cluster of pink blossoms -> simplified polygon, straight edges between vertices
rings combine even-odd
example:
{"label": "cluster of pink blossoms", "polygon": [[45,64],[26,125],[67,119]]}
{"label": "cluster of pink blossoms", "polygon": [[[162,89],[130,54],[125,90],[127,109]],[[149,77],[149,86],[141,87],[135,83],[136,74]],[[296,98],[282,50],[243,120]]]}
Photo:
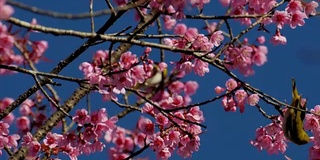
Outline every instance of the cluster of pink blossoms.
{"label": "cluster of pink blossoms", "polygon": [[[175,47],[184,49],[186,48],[191,49],[197,51],[204,51],[207,52],[202,54],[205,54],[211,52],[214,47],[218,47],[224,39],[224,38],[221,31],[216,31],[211,34],[210,38],[209,38],[203,34],[199,34],[197,28],[189,28],[184,24],[181,23],[176,25],[173,29],[174,33],[175,34],[183,36],[184,37],[178,38],[164,38],[164,43],[167,45]],[[209,72],[209,66],[207,62],[204,62],[196,58],[192,55],[181,54],[182,59],[178,62],[177,63],[175,67],[175,70],[179,72],[179,77],[183,77],[185,74],[189,74],[193,70],[196,75],[203,76]],[[209,54],[209,56],[213,57],[214,55],[213,54]]]}
{"label": "cluster of pink blossoms", "polygon": [[268,50],[266,46],[262,45],[265,41],[265,38],[262,36],[257,38],[257,43],[258,41],[259,45],[249,45],[247,39],[244,40],[243,44],[239,46],[229,47],[224,53],[224,60],[232,64],[226,64],[226,67],[230,69],[235,69],[240,70],[238,71],[246,76],[249,76],[254,74],[253,65],[261,66],[266,63]]}
{"label": "cluster of pink blossoms", "polygon": [[245,104],[249,104],[251,106],[255,106],[259,101],[259,96],[256,94],[252,94],[248,96],[248,93],[242,89],[236,89],[240,87],[238,83],[233,79],[230,79],[226,81],[225,88],[218,86],[215,88],[215,92],[218,94],[222,94],[225,90],[226,91],[226,95],[223,97],[222,101],[222,105],[227,113],[228,111],[235,112],[237,109],[238,106],[240,110],[240,113],[243,113],[245,109]]}
{"label": "cluster of pink blossoms", "polygon": [[28,132],[23,136],[22,140],[21,145],[29,148],[28,155],[28,159],[34,159],[41,151],[46,154],[53,155],[57,155],[61,153],[67,154],[72,160],[77,160],[77,157],[82,154],[91,154],[95,152],[100,152],[104,150],[105,144],[99,140],[103,137],[105,133],[112,132],[115,128],[115,124],[117,121],[117,117],[112,117],[109,119],[106,114],[106,110],[107,109],[103,108],[89,115],[87,110],[83,109],[76,111],[76,115],[72,118],[79,126],[74,130],[62,135],[62,134],[48,132],[42,143],[33,140],[32,133]]}
{"label": "cluster of pink blossoms", "polygon": [[[282,130],[282,125],[283,117],[279,116],[275,118],[273,122],[263,127],[258,128],[256,131],[256,137],[255,139],[251,141],[251,144],[256,147],[260,150],[266,150],[270,154],[276,154],[280,152],[284,154],[286,150],[288,140],[286,139]],[[304,128],[306,131],[310,131],[314,137],[310,137],[311,143],[313,143],[311,147],[309,149],[309,159],[314,160],[320,159],[320,125],[320,117],[314,114],[319,114],[320,112],[320,105],[316,105],[313,109],[309,110],[312,114],[306,114],[304,124]],[[286,108],[284,111],[285,112]]]}
{"label": "cluster of pink blossoms", "polygon": [[285,153],[287,145],[287,141],[282,130],[282,117],[279,116],[271,123],[263,127],[256,129],[256,138],[250,142],[253,146],[257,147],[260,151],[263,150],[268,150],[266,151],[270,154],[276,154],[280,151],[281,153]]}
{"label": "cluster of pink blossoms", "polygon": [[[20,38],[15,32],[15,35],[11,34],[6,25],[2,23],[1,24],[1,20],[6,20],[10,18],[14,11],[12,7],[8,5],[5,4],[6,0],[0,0],[0,64],[5,65],[22,65],[25,61],[22,55],[15,54],[14,49],[13,51],[14,43],[15,42],[17,42],[17,45],[20,45],[20,48],[28,48],[30,47],[26,45],[30,45],[31,51],[26,50],[22,52],[26,52],[29,59],[30,60],[34,63],[38,63],[40,59],[41,58],[42,58],[44,53],[48,47],[48,43],[45,41],[31,41],[27,39],[28,37],[24,38]],[[0,75],[3,74],[14,73],[13,71],[2,69],[0,69]],[[25,47],[22,46],[27,46]]]}
{"label": "cluster of pink blossoms", "polygon": [[10,16],[14,13],[14,9],[9,5],[4,4],[6,3],[6,0],[0,0],[0,21],[2,20],[6,20],[10,18]]}
{"label": "cluster of pink blossoms", "polygon": [[18,145],[17,140],[21,139],[19,138],[21,137],[17,134],[11,134],[10,136],[9,128],[9,124],[2,121],[0,121],[0,157],[2,154],[2,149],[4,149],[4,147],[12,148],[16,148]]}
{"label": "cluster of pink blossoms", "polygon": [[[108,142],[113,142],[116,146],[109,148],[109,155],[112,160],[117,160],[127,158],[134,150],[136,145],[140,149],[142,148],[150,146],[150,147],[159,159],[169,159],[177,148],[177,154],[184,158],[192,157],[192,153],[199,150],[200,142],[200,138],[199,136],[202,132],[201,128],[199,125],[188,123],[186,120],[196,123],[201,123],[204,121],[203,114],[199,107],[195,107],[191,108],[189,112],[176,111],[173,115],[168,117],[160,112],[152,105],[147,102],[143,108],[143,112],[148,114],[155,118],[155,122],[148,118],[141,116],[135,128],[132,132],[119,127],[112,133],[108,132],[105,136],[105,140]],[[178,123],[178,126],[174,125]]]}
{"label": "cluster of pink blossoms", "polygon": [[[313,1],[307,2],[299,0],[290,0],[286,7],[283,11],[276,10],[272,16],[273,17],[266,17],[263,21],[264,25],[272,24],[272,23],[276,24],[277,28],[275,34],[270,41],[272,43],[275,45],[282,44],[286,44],[286,38],[280,33],[280,29],[282,29],[285,24],[289,24],[292,29],[296,28],[296,26],[303,26],[305,23],[304,19],[306,19],[310,16],[316,15],[316,9],[318,6],[318,2]],[[223,6],[231,6],[233,10],[232,9],[231,15],[263,15],[267,13],[279,3],[277,0],[248,0],[244,1],[228,0],[220,0]],[[241,23],[247,25],[251,25],[252,22],[250,18],[242,18],[238,19]]]}
{"label": "cluster of pink blossoms", "polygon": [[[146,60],[147,62],[142,64],[138,64],[139,62],[137,55],[133,54],[130,52],[126,52],[122,54],[119,62],[113,65],[109,72],[107,72],[102,68],[107,68],[109,62],[108,57],[109,53],[106,51],[98,50],[94,56],[94,59],[92,63],[84,62],[80,65],[79,69],[83,71],[86,79],[88,79],[91,84],[97,84],[99,87],[99,93],[103,95],[103,99],[107,101],[112,99],[113,100],[118,100],[117,95],[126,93],[126,88],[132,88],[137,85],[145,82],[145,80],[151,77],[154,69],[155,65],[162,71],[167,68],[167,64],[163,62],[156,64],[151,60]],[[151,52],[151,48],[147,47],[144,54],[145,55],[141,57],[147,56]]]}

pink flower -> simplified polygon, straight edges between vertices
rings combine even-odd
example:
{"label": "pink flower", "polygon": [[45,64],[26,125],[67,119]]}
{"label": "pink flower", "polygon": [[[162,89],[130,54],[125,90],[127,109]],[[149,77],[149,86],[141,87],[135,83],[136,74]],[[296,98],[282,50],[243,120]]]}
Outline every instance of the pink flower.
{"label": "pink flower", "polygon": [[198,76],[203,76],[206,74],[204,73],[209,73],[208,63],[206,62],[201,61],[203,60],[196,59],[194,65],[194,70],[195,74],[200,75]]}
{"label": "pink flower", "polygon": [[19,109],[20,114],[24,116],[28,116],[31,112],[31,107],[27,105],[24,105],[22,104]]}
{"label": "pink flower", "polygon": [[253,94],[249,96],[248,99],[248,104],[251,106],[256,106],[254,105],[258,104],[259,100],[259,96],[257,94]]}
{"label": "pink flower", "polygon": [[92,127],[86,127],[83,133],[83,138],[86,142],[90,142],[90,141],[95,139],[96,138],[96,134],[94,132],[94,128]]}
{"label": "pink flower", "polygon": [[235,100],[239,102],[241,102],[245,100],[246,100],[246,99],[248,96],[246,92],[244,90],[240,89],[241,90],[237,90],[235,93]]}
{"label": "pink flower", "polygon": [[223,7],[227,7],[230,3],[231,0],[219,0],[220,4],[221,3]]}
{"label": "pink flower", "polygon": [[196,37],[197,37],[199,33],[198,34],[198,29],[196,28],[188,28],[185,34],[185,36],[186,40],[190,42],[194,41]]}
{"label": "pink flower", "polygon": [[22,144],[22,146],[26,146],[31,142],[33,141],[33,137],[31,133],[29,132],[27,132],[22,138],[21,146]]}
{"label": "pink flower", "polygon": [[74,122],[75,122],[79,125],[77,126],[82,126],[87,123],[89,123],[91,119],[89,115],[88,114],[87,110],[85,109],[80,109],[82,110],[77,110],[76,113],[76,115],[72,118]]}
{"label": "pink flower", "polygon": [[320,148],[317,146],[313,146],[309,148],[309,159],[312,160],[318,160],[320,157]]}
{"label": "pink flower", "polygon": [[145,103],[145,104],[142,108],[142,113],[147,113],[151,115],[155,114],[153,105],[152,105],[149,103]]}
{"label": "pink flower", "polygon": [[122,149],[130,151],[134,149],[134,143],[132,138],[130,137],[126,137],[124,143],[124,148]]}
{"label": "pink flower", "polygon": [[167,117],[160,113],[159,113],[155,116],[156,122],[157,124],[161,126],[165,127],[168,123],[169,122]]}
{"label": "pink flower", "polygon": [[215,92],[216,94],[220,94],[225,91],[225,89],[219,86],[216,86],[215,88]]}
{"label": "pink flower", "polygon": [[193,5],[191,6],[196,6],[200,8],[201,9],[203,9],[203,6],[206,4],[210,3],[210,0],[192,0],[189,2]]}
{"label": "pink flower", "polygon": [[14,114],[12,112],[10,113],[5,117],[1,120],[4,122],[10,124],[12,124],[15,118]]}
{"label": "pink flower", "polygon": [[236,110],[236,104],[233,98],[234,97],[229,97],[225,96],[222,100],[222,104],[225,110],[225,111],[229,112],[227,111],[235,112]]}
{"label": "pink flower", "polygon": [[28,151],[28,155],[31,156],[36,156],[41,149],[41,147],[40,143],[36,141],[33,141],[29,143],[28,146],[29,150]]}
{"label": "pink flower", "polygon": [[290,27],[293,29],[297,27],[295,26],[303,26],[305,23],[304,19],[307,18],[307,15],[304,13],[300,11],[295,11],[297,12],[293,12],[291,18],[290,23]]}
{"label": "pink flower", "polygon": [[14,102],[14,99],[7,97],[3,99],[0,101],[0,110],[3,110],[7,108],[10,104]]}
{"label": "pink flower", "polygon": [[102,152],[105,147],[105,143],[104,145],[103,143],[99,141],[95,141],[91,146],[92,153],[93,152]]}
{"label": "pink flower", "polygon": [[56,133],[53,133],[53,134],[50,132],[48,132],[45,139],[43,141],[44,144],[48,146],[50,147],[48,148],[56,148],[54,147],[58,146],[59,143],[63,137],[63,136]]}
{"label": "pink flower", "polygon": [[167,15],[166,14],[163,18],[165,26],[166,29],[171,30],[173,28],[176,23],[176,19],[171,18],[171,16]]}
{"label": "pink flower", "polygon": [[167,159],[171,157],[171,153],[169,149],[169,148],[166,147],[164,148],[157,153],[157,157],[160,159],[164,159],[162,160]]}
{"label": "pink flower", "polygon": [[30,60],[31,60],[36,63],[38,62],[43,55],[46,50],[47,50],[48,46],[48,42],[43,40],[44,41],[41,41],[33,42],[32,49],[33,47],[33,50],[31,54],[28,56],[30,56]]}
{"label": "pink flower", "polygon": [[273,22],[277,24],[277,28],[281,29],[285,26],[283,25],[289,22],[289,16],[287,12],[285,11],[275,11],[274,15],[272,17]]}
{"label": "pink flower", "polygon": [[178,131],[170,130],[168,134],[165,138],[165,144],[170,147],[174,147],[176,144],[177,146],[180,140],[180,136],[182,134]]}
{"label": "pink flower", "polygon": [[106,110],[106,108],[103,108],[99,109],[100,110],[93,112],[91,115],[91,119],[90,117],[91,121],[91,124],[94,125],[98,124],[99,123],[103,123],[107,121],[108,119],[106,113],[107,115]]}
{"label": "pink flower", "polygon": [[286,8],[287,13],[288,12],[291,12],[302,11],[303,7],[302,8],[302,3],[300,1],[296,0],[291,0],[288,4]]}
{"label": "pink flower", "polygon": [[135,145],[136,145],[141,148],[143,148],[145,145],[145,141],[147,136],[143,133],[139,132],[141,133],[137,133],[139,134],[135,135],[134,140]]}
{"label": "pink flower", "polygon": [[253,53],[251,60],[252,58],[252,63],[256,64],[258,66],[262,66],[265,62],[266,64],[267,58],[266,53],[264,53],[264,52],[260,50],[260,46],[259,48],[255,48],[254,51],[255,51],[254,54]]}
{"label": "pink flower", "polygon": [[4,2],[5,4],[5,0],[2,0],[2,2],[0,2],[0,20],[5,20],[9,19],[12,14],[14,13],[14,9],[9,5],[5,5]]}
{"label": "pink flower", "polygon": [[18,145],[17,141],[21,138],[20,137],[18,134],[12,134],[14,135],[9,135],[8,137],[8,141],[7,146],[10,148],[19,146]]}
{"label": "pink flower", "polygon": [[224,39],[224,36],[222,35],[222,31],[216,31],[211,35],[210,39],[210,43],[211,41],[214,45],[214,46],[218,47]]}
{"label": "pink flower", "polygon": [[187,74],[191,73],[192,70],[194,66],[190,61],[185,61],[187,62],[183,62],[180,66],[180,71],[183,71]]}
{"label": "pink flower", "polygon": [[314,130],[314,131],[319,129],[319,121],[318,117],[314,116],[316,115],[310,114],[306,114],[305,117],[305,121],[304,126],[305,130]]}
{"label": "pink flower", "polygon": [[138,60],[135,54],[133,54],[130,52],[126,52],[122,54],[121,53],[120,62],[119,61],[120,66],[124,69],[128,69],[131,68],[134,64],[138,63]]}
{"label": "pink flower", "polygon": [[233,90],[238,86],[237,82],[233,79],[229,79],[228,82],[227,80],[225,85],[228,91],[232,91]]}
{"label": "pink flower", "polygon": [[257,38],[258,43],[260,44],[264,44],[265,42],[265,37],[263,36],[261,36]]}
{"label": "pink flower", "polygon": [[175,93],[179,93],[183,90],[185,86],[183,82],[179,81],[176,81],[172,82],[168,88],[171,92]]}
{"label": "pink flower", "polygon": [[277,44],[285,45],[287,41],[286,37],[281,34],[279,28],[278,30],[277,28],[276,33],[272,38],[270,41],[273,45],[279,45]]}
{"label": "pink flower", "polygon": [[204,122],[204,119],[203,112],[201,111],[199,106],[196,106],[192,107],[186,115],[186,118],[191,120],[192,121],[200,123],[198,122]]}
{"label": "pink flower", "polygon": [[195,94],[197,89],[198,89],[199,86],[197,82],[195,81],[187,81],[184,86],[184,91],[186,95],[191,95]]}
{"label": "pink flower", "polygon": [[182,96],[175,93],[172,95],[172,103],[171,104],[176,107],[178,107],[182,106],[182,105],[184,101],[182,100],[184,100]]}
{"label": "pink flower", "polygon": [[150,148],[157,152],[161,151],[165,146],[165,144],[163,138],[158,135],[153,135],[150,139]]}
{"label": "pink flower", "polygon": [[5,123],[1,121],[0,122],[0,135],[8,135],[9,133],[9,124]]}
{"label": "pink flower", "polygon": [[0,135],[0,150],[4,148],[7,144],[8,142],[8,138],[4,136]]}
{"label": "pink flower", "polygon": [[142,117],[141,117],[138,122],[139,126],[138,126],[140,130],[144,133],[148,135],[150,135],[154,134],[154,131],[155,127],[153,123],[150,119]]}
{"label": "pink flower", "polygon": [[183,35],[185,34],[187,30],[187,26],[184,24],[181,23],[177,24],[174,28],[174,34]]}
{"label": "pink flower", "polygon": [[25,132],[29,131],[30,127],[30,122],[29,118],[25,116],[20,116],[22,117],[18,117],[16,120],[16,122],[17,128],[23,132]]}
{"label": "pink flower", "polygon": [[319,5],[318,2],[312,1],[308,3],[305,5],[305,11],[306,15],[312,15],[312,16],[316,15],[316,7],[317,9]]}

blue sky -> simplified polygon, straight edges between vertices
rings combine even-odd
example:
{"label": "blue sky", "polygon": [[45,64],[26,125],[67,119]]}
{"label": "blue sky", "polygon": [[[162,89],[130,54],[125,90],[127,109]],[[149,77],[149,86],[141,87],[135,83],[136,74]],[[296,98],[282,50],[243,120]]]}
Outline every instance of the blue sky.
{"label": "blue sky", "polygon": [[[308,98],[308,109],[313,108],[316,104],[320,104],[319,94],[320,86],[320,78],[319,74],[320,64],[320,48],[318,36],[320,38],[319,22],[319,18],[315,17],[306,20],[305,26],[292,29],[287,25],[281,32],[287,37],[287,45],[283,46],[273,46],[268,42],[266,44],[269,50],[267,63],[261,67],[255,67],[255,75],[248,77],[243,77],[237,73],[242,80],[282,101],[286,100],[291,101],[291,78],[295,77],[299,91],[303,96]],[[204,113],[206,120],[204,124],[208,127],[201,137],[201,142],[200,151],[193,154],[192,159],[230,159],[253,160],[257,159],[264,160],[280,160],[284,159],[283,155],[269,155],[264,151],[259,152],[255,147],[251,146],[249,142],[255,137],[255,129],[271,122],[262,116],[255,107],[247,106],[245,112],[241,115],[238,110],[237,113],[225,112],[221,105],[221,101],[219,100],[201,107]],[[47,40],[49,43],[49,48],[44,55],[51,61],[47,62],[42,62],[36,66],[41,71],[49,71],[62,59],[66,57],[86,40],[64,36],[56,37],[52,35],[40,34],[33,34],[31,39],[38,40]],[[42,25],[66,29],[71,29],[83,31],[90,31],[90,26],[89,19],[77,20],[72,21],[41,16],[17,9],[13,16],[29,22],[34,17],[38,19],[38,23]],[[224,73],[214,68],[210,67],[210,74],[204,77],[189,77],[198,81],[200,86],[197,94],[192,97],[193,102],[199,102],[215,96],[214,89],[216,85],[224,86],[225,82],[228,78]],[[15,98],[35,83],[30,75],[17,75],[3,76],[0,77],[1,90],[0,97],[10,97]],[[44,9],[72,13],[86,12],[88,9],[88,1],[71,0],[67,1],[51,1],[53,0],[41,1],[31,0],[27,3]],[[89,49],[65,69],[60,74],[82,78],[82,74],[78,69],[79,64],[84,61],[90,61],[94,52],[99,49],[108,49],[109,44],[103,44]],[[307,159],[308,155],[308,148],[310,144],[302,146],[297,146],[292,143],[288,143],[287,155],[293,159]],[[92,106],[97,108],[106,107],[110,115],[116,114],[119,109],[111,103],[102,102],[100,95],[92,94]],[[77,84],[57,80],[63,85],[56,88],[63,102],[70,95],[77,86]],[[124,29],[129,24],[134,25],[132,13],[127,14],[108,31],[108,33]],[[253,29],[248,35],[249,40],[253,40],[260,35],[265,35],[267,40],[269,40],[275,31],[275,26],[266,26],[270,33],[257,32],[257,29]],[[138,119],[139,114],[135,113],[119,121],[119,125],[124,127],[133,128],[135,124],[128,123]],[[221,15],[225,11],[215,2],[210,5],[205,7],[205,13],[211,13],[217,15]],[[97,30],[109,16],[108,15],[95,18],[95,25]],[[189,21],[186,23],[194,27],[203,28],[204,22],[200,20]],[[261,103],[261,105],[268,114],[278,114],[272,106]],[[238,34],[243,27],[238,22],[230,24],[234,29],[234,33]],[[103,1],[96,1],[93,9],[103,9],[107,7]],[[92,156],[93,158],[102,159],[106,159],[106,151]],[[75,108],[85,107],[85,101],[81,101]],[[150,149],[142,155],[152,155]],[[175,155],[172,159],[182,159]],[[83,156],[78,159],[87,159],[87,156]],[[24,80],[20,83],[20,79]]]}

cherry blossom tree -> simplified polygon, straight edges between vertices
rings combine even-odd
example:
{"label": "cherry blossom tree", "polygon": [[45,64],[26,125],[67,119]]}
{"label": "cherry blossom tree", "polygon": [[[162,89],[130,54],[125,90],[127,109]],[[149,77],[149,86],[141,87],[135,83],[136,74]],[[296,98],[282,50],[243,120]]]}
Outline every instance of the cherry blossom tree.
{"label": "cherry blossom tree", "polygon": [[[262,118],[270,119],[270,123],[256,129],[256,137],[252,137],[251,145],[270,154],[285,154],[289,141],[285,138],[282,128],[283,114],[287,108],[295,108],[289,104],[263,92],[242,80],[239,76],[254,76],[256,67],[262,67],[267,61],[269,47],[286,44],[287,39],[281,32],[284,28],[291,29],[308,25],[305,20],[317,16],[318,2],[312,1],[307,2],[298,0],[220,0],[215,6],[209,1],[192,0],[188,1],[152,0],[118,0],[112,1],[106,0],[104,10],[95,10],[93,0],[88,1],[89,12],[83,13],[71,14],[52,11],[11,0],[0,0],[0,76],[12,76],[16,74],[30,75],[34,80],[34,85],[15,98],[2,97],[0,102],[0,155],[12,159],[58,159],[65,154],[74,160],[83,154],[90,155],[98,152],[107,151],[109,159],[116,160],[141,158],[140,154],[150,149],[158,159],[170,159],[175,153],[183,158],[189,158],[198,151],[201,144],[200,138],[206,128],[202,106],[209,103],[219,102],[226,112],[245,112],[248,106],[258,107]],[[38,63],[49,63],[46,52],[51,42],[40,40],[35,40],[31,37],[38,34],[61,36],[68,36],[85,39],[84,43],[71,53],[61,56],[60,61],[50,72],[44,72],[37,68]],[[14,13],[16,9],[44,16],[71,21],[78,19],[90,19],[91,30],[85,31],[46,26],[34,19],[30,22],[24,19],[16,18]],[[304,129],[311,131],[310,140],[312,144],[308,153],[310,159],[320,159],[320,133],[319,122],[320,106],[317,105],[306,111]],[[207,88],[211,88],[214,96],[210,99],[204,99],[200,102],[192,102],[193,96],[200,94],[197,90],[202,84],[196,79],[208,77],[212,68],[220,70],[229,77],[224,85],[205,84]],[[91,58],[78,64],[78,70],[83,76],[60,74],[64,70],[73,66],[69,65],[94,46],[99,46]],[[67,97],[61,98],[55,88],[60,87],[71,90],[64,82],[74,83],[79,86]],[[137,121],[131,123],[135,123],[135,128],[126,128],[120,125],[131,113],[138,113]],[[90,96],[98,96],[100,100],[114,107],[102,108],[91,105]],[[278,115],[268,115],[258,103],[265,102],[276,110]],[[111,34],[110,29],[117,23],[125,23],[125,16],[133,22],[135,26],[123,25]],[[204,14],[207,9],[219,8],[225,9],[225,14],[221,15]],[[190,26],[189,21],[205,22],[203,26]],[[234,31],[232,23],[245,28],[239,32]],[[117,106],[119,112],[113,116],[107,113]],[[249,32],[257,32],[261,35],[257,37],[248,37]],[[79,100],[86,100],[87,106],[78,106]],[[266,39],[265,34],[273,34],[272,39]],[[102,26],[97,26],[97,20],[102,21]],[[102,16],[108,18],[98,19]]]}

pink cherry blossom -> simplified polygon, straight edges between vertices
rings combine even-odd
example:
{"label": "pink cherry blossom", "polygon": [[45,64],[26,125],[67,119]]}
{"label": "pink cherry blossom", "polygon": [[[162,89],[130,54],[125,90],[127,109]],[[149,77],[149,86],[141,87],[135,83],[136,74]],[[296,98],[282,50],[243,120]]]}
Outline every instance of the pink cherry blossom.
{"label": "pink cherry blossom", "polygon": [[167,117],[160,113],[159,113],[155,116],[156,122],[157,124],[161,126],[166,126],[167,125],[169,121]]}
{"label": "pink cherry blossom", "polygon": [[22,117],[18,117],[16,120],[16,122],[17,128],[23,132],[25,132],[29,131],[30,127],[30,122],[29,118],[25,116],[20,116]]}
{"label": "pink cherry blossom", "polygon": [[135,54],[133,54],[130,52],[126,52],[122,54],[121,53],[120,62],[119,61],[120,66],[124,69],[128,69],[131,68],[134,64],[138,63],[138,60]]}
{"label": "pink cherry blossom", "polygon": [[194,70],[195,74],[200,75],[198,76],[203,76],[206,74],[204,73],[209,73],[210,69],[209,71],[208,65],[209,66],[207,62],[204,62],[198,59],[196,59],[194,65]]}
{"label": "pink cherry blossom", "polygon": [[171,92],[175,93],[179,93],[183,90],[185,86],[183,82],[179,81],[175,81],[171,83],[169,87],[168,87]]}
{"label": "pink cherry blossom", "polygon": [[185,34],[187,30],[187,26],[186,25],[182,23],[178,23],[174,28],[174,33],[177,34],[184,35]]}
{"label": "pink cherry blossom", "polygon": [[298,11],[294,12],[293,12],[291,16],[290,25],[290,27],[293,29],[297,27],[295,26],[303,26],[305,23],[304,19],[308,17],[307,16],[304,12]]}
{"label": "pink cherry blossom", "polygon": [[211,35],[210,39],[210,43],[211,41],[214,45],[214,46],[218,47],[224,39],[224,36],[222,35],[222,31],[216,31]]}
{"label": "pink cherry blossom", "polygon": [[166,16],[163,17],[164,22],[165,26],[165,28],[169,30],[173,28],[176,23],[176,19],[172,19],[171,16],[166,15]]}
{"label": "pink cherry blossom", "polygon": [[198,89],[199,86],[197,82],[195,81],[187,81],[184,86],[184,90],[185,94],[190,95],[191,95],[195,94],[197,89]]}
{"label": "pink cherry blossom", "polygon": [[260,44],[264,44],[265,42],[265,37],[263,36],[261,36],[257,38],[258,43]]}
{"label": "pink cherry blossom", "polygon": [[37,152],[40,152],[41,148],[41,146],[39,142],[35,141],[30,141],[32,142],[28,143],[28,149],[29,147],[28,154],[30,156],[35,156],[39,153]]}
{"label": "pink cherry blossom", "polygon": [[24,146],[28,145],[29,143],[33,141],[33,137],[31,133],[29,132],[27,132],[22,138],[22,140],[21,145]]}
{"label": "pink cherry blossom", "polygon": [[20,139],[20,136],[17,134],[13,134],[8,136],[8,141],[7,146],[10,148],[19,146],[18,145],[17,141]]}
{"label": "pink cherry blossom", "polygon": [[48,132],[45,139],[44,138],[43,143],[48,146],[50,147],[48,148],[56,148],[54,147],[58,146],[59,143],[63,136],[56,133],[54,133]]}
{"label": "pink cherry blossom", "polygon": [[85,109],[80,109],[82,110],[77,110],[76,112],[76,116],[75,116],[72,118],[74,122],[75,122],[79,125],[77,126],[82,126],[87,123],[89,123],[91,119],[89,115],[88,116],[88,111]]}
{"label": "pink cherry blossom", "polygon": [[300,1],[296,0],[290,0],[290,1],[287,6],[286,9],[287,12],[291,12],[302,11],[303,10],[302,3]]}
{"label": "pink cherry blossom", "polygon": [[251,106],[256,106],[254,105],[258,104],[259,100],[259,96],[256,94],[251,94],[248,98],[248,104]]}
{"label": "pink cherry blossom", "polygon": [[106,110],[106,108],[103,108],[99,109],[100,110],[93,112],[91,115],[91,119],[90,117],[91,121],[91,124],[94,125],[95,125],[102,122],[106,122],[108,120]]}
{"label": "pink cherry blossom", "polygon": [[165,146],[165,144],[163,138],[158,135],[153,135],[150,139],[150,148],[156,151],[157,152],[161,151]]}
{"label": "pink cherry blossom", "polygon": [[5,123],[1,121],[0,122],[0,135],[8,135],[9,133],[9,124]]}
{"label": "pink cherry blossom", "polygon": [[225,110],[225,111],[229,112],[227,111],[235,112],[236,110],[236,103],[233,98],[234,97],[229,97],[225,96],[222,100],[222,104]]}
{"label": "pink cherry blossom", "polygon": [[13,6],[12,8],[10,5],[5,5],[5,1],[7,0],[2,0],[2,2],[0,4],[0,20],[6,20],[10,18],[10,17],[14,12]]}
{"label": "pink cherry blossom", "polygon": [[145,103],[145,104],[142,108],[142,113],[147,113],[151,115],[154,115],[155,114],[153,105],[149,103]]}
{"label": "pink cherry blossom", "polygon": [[215,92],[216,94],[220,94],[225,91],[225,89],[219,86],[216,86],[215,88]]}
{"label": "pink cherry blossom", "polygon": [[285,26],[283,25],[289,23],[289,16],[287,12],[285,11],[279,11],[277,9],[272,17],[273,22],[277,24],[277,28],[281,29]]}
{"label": "pink cherry blossom", "polygon": [[237,82],[233,79],[229,79],[228,82],[227,80],[225,85],[228,91],[232,91],[233,90],[238,86]]}
{"label": "pink cherry blossom", "polygon": [[246,100],[247,96],[248,96],[246,92],[245,91],[241,89],[242,90],[237,90],[235,93],[235,100],[239,102]]}
{"label": "pink cherry blossom", "polygon": [[148,134],[146,135],[150,135],[154,134],[155,127],[153,123],[150,119],[142,117],[140,118],[138,124],[139,122],[139,129],[141,129],[143,133]]}
{"label": "pink cherry blossom", "polygon": [[270,41],[273,45],[279,45],[277,44],[285,45],[287,41],[286,37],[281,34],[279,28],[278,30],[277,28],[276,33],[272,38]]}
{"label": "pink cherry blossom", "polygon": [[308,3],[305,5],[305,11],[306,15],[312,15],[312,16],[316,15],[316,7],[317,9],[319,5],[318,2],[312,1]]}
{"label": "pink cherry blossom", "polygon": [[141,148],[143,148],[145,145],[145,141],[147,137],[145,134],[140,132],[140,134],[139,132],[136,136],[135,134],[134,141],[135,145],[136,145]]}

